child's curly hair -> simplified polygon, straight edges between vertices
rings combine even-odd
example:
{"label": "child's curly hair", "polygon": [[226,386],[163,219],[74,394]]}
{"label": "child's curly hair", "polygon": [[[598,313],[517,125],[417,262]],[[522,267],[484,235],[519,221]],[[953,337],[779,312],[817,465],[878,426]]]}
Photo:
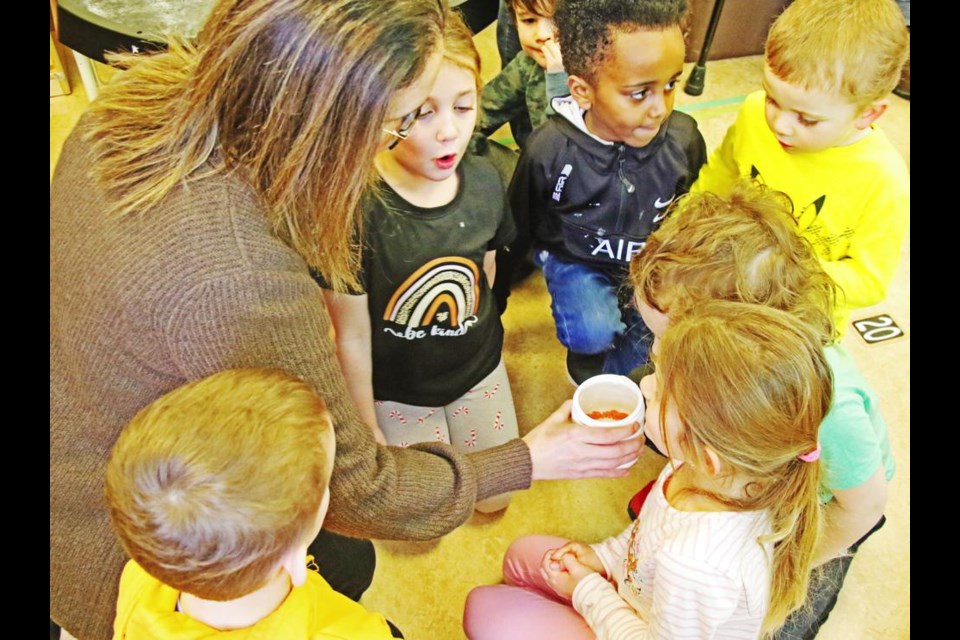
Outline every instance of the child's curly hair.
{"label": "child's curly hair", "polygon": [[664,29],[674,26],[681,26],[688,7],[687,0],[557,0],[554,16],[558,32],[558,40],[563,53],[564,66],[569,74],[578,76],[590,81],[595,80],[597,72],[607,55],[615,32],[632,32],[642,29]]}
{"label": "child's curly hair", "polygon": [[799,235],[790,199],[786,194],[743,180],[736,184],[729,195],[724,197],[711,193],[688,194],[679,199],[663,225],[649,236],[643,250],[632,259],[630,281],[638,300],[672,317],[713,299],[754,303],[781,309],[803,318],[817,330],[825,345],[836,341],[837,333],[833,318],[838,292],[834,282],[822,267],[809,242]]}

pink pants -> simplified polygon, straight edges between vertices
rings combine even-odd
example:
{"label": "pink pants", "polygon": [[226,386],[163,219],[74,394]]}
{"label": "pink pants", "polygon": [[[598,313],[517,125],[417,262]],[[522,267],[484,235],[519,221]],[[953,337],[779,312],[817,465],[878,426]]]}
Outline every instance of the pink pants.
{"label": "pink pants", "polygon": [[504,584],[474,588],[468,595],[465,606],[463,624],[466,635],[471,640],[594,640],[594,633],[568,600],[559,598],[541,576],[539,568],[543,557],[548,550],[558,548],[569,541],[565,538],[541,535],[529,535],[515,540],[506,552],[503,563]]}

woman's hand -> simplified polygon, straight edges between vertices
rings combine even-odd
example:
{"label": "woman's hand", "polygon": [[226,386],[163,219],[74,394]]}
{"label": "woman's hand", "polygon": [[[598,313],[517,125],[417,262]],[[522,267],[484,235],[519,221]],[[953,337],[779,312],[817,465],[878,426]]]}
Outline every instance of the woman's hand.
{"label": "woman's hand", "polygon": [[[584,578],[593,573],[598,572],[581,562],[574,553],[566,553],[560,556],[559,561],[552,556],[560,550],[548,550],[541,561],[540,571],[543,578],[559,597],[570,600],[577,584]],[[585,546],[580,543],[570,543],[564,547],[567,547],[571,544]]]}
{"label": "woman's hand", "polygon": [[618,469],[619,466],[633,461],[638,457],[645,441],[642,436],[629,440],[623,440],[633,435],[640,429],[639,423],[622,427],[610,428],[595,428],[577,424],[570,421],[571,400],[567,400],[543,422],[522,438],[529,448],[533,467],[532,480],[591,478],[589,477],[625,477],[629,472],[629,468]]}
{"label": "woman's hand", "polygon": [[545,42],[541,48],[546,64],[545,71],[549,73],[562,72],[564,69],[561,51],[558,42],[554,39],[550,39]]}

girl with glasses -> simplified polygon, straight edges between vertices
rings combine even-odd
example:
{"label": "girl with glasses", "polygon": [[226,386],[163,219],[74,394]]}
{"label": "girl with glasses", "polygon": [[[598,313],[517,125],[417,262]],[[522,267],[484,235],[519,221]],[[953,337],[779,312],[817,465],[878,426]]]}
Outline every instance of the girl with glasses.
{"label": "girl with glasses", "polygon": [[[465,153],[477,122],[480,59],[469,29],[457,13],[450,12],[445,20],[443,61],[434,87],[409,126],[390,132],[396,137],[374,161],[381,180],[365,201],[365,234],[359,290],[343,295],[326,289],[328,306],[336,329],[338,354],[355,403],[379,440],[403,447],[419,442],[444,442],[465,453],[503,445],[519,435],[509,381],[501,355],[503,329],[490,289],[495,277],[495,253],[516,235],[505,201],[505,187],[495,167],[486,159]],[[508,495],[477,502],[476,509],[489,512],[506,507]]]}

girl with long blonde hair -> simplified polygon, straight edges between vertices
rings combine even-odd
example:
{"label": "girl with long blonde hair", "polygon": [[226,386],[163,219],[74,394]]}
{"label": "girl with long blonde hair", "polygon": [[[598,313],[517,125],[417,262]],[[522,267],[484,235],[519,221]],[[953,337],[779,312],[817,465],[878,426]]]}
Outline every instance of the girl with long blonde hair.
{"label": "girl with long blonde hair", "polygon": [[[630,264],[638,311],[656,336],[664,334],[671,320],[707,301],[716,299],[752,303],[777,308],[805,321],[819,333],[834,378],[833,404],[820,427],[824,473],[821,478],[820,499],[824,509],[825,528],[814,557],[815,570],[807,593],[807,603],[792,614],[777,634],[777,639],[812,638],[829,617],[852,561],[861,544],[884,525],[888,482],[892,479],[896,465],[891,450],[887,425],[880,409],[879,397],[858,369],[853,357],[839,342],[834,317],[836,285],[825,270],[809,242],[799,234],[790,199],[784,193],[745,181],[735,183],[729,194],[695,193],[678,200],[674,211],[648,239],[646,247]],[[631,500],[628,509],[632,516],[639,512],[645,493],[644,488]]]}
{"label": "girl with long blonde hair", "polygon": [[654,358],[657,374],[645,376],[640,385],[646,401],[644,434],[671,457],[672,463],[665,466],[636,520],[619,535],[592,545],[551,536],[528,536],[513,542],[504,559],[504,585],[476,588],[467,599],[464,627],[472,640],[523,638],[527,640],[566,638],[632,639],[651,637],[752,638],[771,633],[804,600],[813,554],[821,528],[817,489],[820,477],[818,428],[831,403],[831,374],[817,334],[805,322],[779,310],[752,304],[714,301],[699,306],[670,325]]}

